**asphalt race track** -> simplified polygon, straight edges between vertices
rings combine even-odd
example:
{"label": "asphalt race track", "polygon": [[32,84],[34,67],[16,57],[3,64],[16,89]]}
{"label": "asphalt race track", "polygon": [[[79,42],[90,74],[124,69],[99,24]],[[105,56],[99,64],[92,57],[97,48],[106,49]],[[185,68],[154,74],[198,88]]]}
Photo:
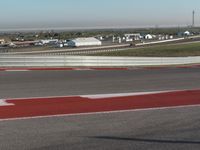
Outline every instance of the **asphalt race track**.
{"label": "asphalt race track", "polygon": [[[0,149],[3,150],[25,150],[30,149],[34,150],[75,149],[107,150],[136,149],[143,149],[141,150],[152,149],[177,150],[200,149],[200,105],[188,106],[182,107],[132,111],[109,113],[53,117],[12,120],[8,121],[0,121]],[[164,68],[162,69],[149,69],[105,71],[84,70],[82,71],[15,71],[8,72],[4,71],[0,72],[0,99],[24,98],[31,97],[65,96],[72,95],[90,95],[99,94],[122,93],[144,92],[172,90],[200,90],[200,68]]]}
{"label": "asphalt race track", "polygon": [[114,71],[112,70],[98,71],[93,70],[85,71],[26,71],[0,72],[0,98],[17,98],[36,97],[78,95],[99,94],[122,93],[142,92],[153,91],[171,90],[192,89],[200,89],[200,68],[173,68],[171,69],[145,69],[121,71],[120,70]]}

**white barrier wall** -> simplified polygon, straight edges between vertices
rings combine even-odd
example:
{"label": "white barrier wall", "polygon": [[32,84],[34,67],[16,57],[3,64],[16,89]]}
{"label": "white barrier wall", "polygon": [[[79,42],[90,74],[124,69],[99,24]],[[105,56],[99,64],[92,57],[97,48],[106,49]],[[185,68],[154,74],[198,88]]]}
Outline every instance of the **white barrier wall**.
{"label": "white barrier wall", "polygon": [[0,67],[16,67],[20,66],[33,67],[50,67],[54,66],[61,67],[88,66],[109,66],[113,67],[118,66],[147,66],[164,65],[168,65],[189,64],[195,64],[200,63],[200,56],[196,57],[106,57],[86,56],[34,56],[20,56],[16,55],[10,56],[11,55],[5,56],[7,55],[3,56],[0,56]]}

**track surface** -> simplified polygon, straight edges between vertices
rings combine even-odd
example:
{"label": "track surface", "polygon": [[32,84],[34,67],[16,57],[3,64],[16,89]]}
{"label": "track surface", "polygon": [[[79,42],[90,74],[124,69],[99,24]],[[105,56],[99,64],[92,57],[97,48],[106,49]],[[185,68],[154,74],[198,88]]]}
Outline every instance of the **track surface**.
{"label": "track surface", "polygon": [[200,89],[200,68],[177,68],[167,69],[150,69],[119,71],[121,70],[111,71],[97,71],[93,70],[87,71],[45,71],[5,72],[0,72],[0,98],[16,98],[39,97],[59,96],[76,95],[106,94],[115,93],[128,93],[137,92],[158,91],[167,90],[196,89]]}
{"label": "track surface", "polygon": [[[164,149],[169,150],[186,149],[200,149],[200,123],[199,119],[200,111],[199,106],[194,107],[178,108],[159,110],[148,110],[144,111],[103,114],[98,114],[81,116],[61,117],[35,119],[12,121],[6,121],[0,122],[0,149],[5,150],[14,149],[21,150],[34,149],[39,150],[48,149],[89,149],[94,150],[109,149]],[[196,68],[185,68],[181,69],[168,69],[121,71],[56,71],[16,72],[0,72],[0,98],[32,97],[78,95],[93,94],[120,93],[150,91],[170,90],[193,89],[200,89],[200,69]]]}

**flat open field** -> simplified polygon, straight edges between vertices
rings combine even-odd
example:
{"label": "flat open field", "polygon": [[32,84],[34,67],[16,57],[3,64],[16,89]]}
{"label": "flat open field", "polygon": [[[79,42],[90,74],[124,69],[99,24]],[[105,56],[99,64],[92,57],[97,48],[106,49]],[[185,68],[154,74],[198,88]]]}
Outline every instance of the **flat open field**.
{"label": "flat open field", "polygon": [[126,50],[113,52],[109,52],[103,53],[94,54],[92,55],[99,56],[129,56],[154,57],[176,57],[193,56],[200,56],[200,43],[193,43],[189,44],[171,45],[164,45],[150,46],[141,48],[134,48],[130,50]]}

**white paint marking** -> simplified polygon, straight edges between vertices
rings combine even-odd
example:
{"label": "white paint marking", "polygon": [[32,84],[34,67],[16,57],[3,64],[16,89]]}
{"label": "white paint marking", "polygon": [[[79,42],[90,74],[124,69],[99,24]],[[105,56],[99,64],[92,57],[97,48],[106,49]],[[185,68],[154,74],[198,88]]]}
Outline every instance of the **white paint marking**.
{"label": "white paint marking", "polygon": [[200,89],[190,90],[191,89],[187,89],[183,90],[174,90],[158,91],[142,92],[126,93],[121,93],[105,94],[100,94],[84,95],[76,95],[60,96],[55,96],[39,97],[33,97],[21,98],[17,98],[7,97],[7,100],[22,100],[37,99],[35,100],[40,99],[47,99],[60,98],[77,97],[93,99],[110,98],[118,97],[133,96],[147,95],[154,94],[168,93],[177,92],[178,92],[195,91],[200,90]]}
{"label": "white paint marking", "polygon": [[128,93],[123,93],[111,94],[107,94],[91,95],[85,95],[79,96],[83,98],[95,99],[110,98],[122,97],[133,96],[140,96],[144,95],[157,94],[164,93],[175,92],[179,92],[174,90],[169,91],[171,90],[167,91],[162,91],[148,92],[144,92]]}
{"label": "white paint marking", "polygon": [[92,70],[94,69],[88,68],[73,68],[73,70],[78,71],[87,71]]}
{"label": "white paint marking", "polygon": [[15,104],[10,103],[6,103],[8,102],[4,99],[0,99],[0,106],[11,106]]}
{"label": "white paint marking", "polygon": [[0,122],[7,121],[14,121],[21,120],[38,119],[52,118],[59,117],[65,117],[82,116],[94,115],[109,114],[121,113],[134,112],[147,111],[164,110],[176,109],[187,108],[191,108],[200,107],[200,104],[196,105],[191,105],[177,106],[161,107],[154,108],[138,109],[123,110],[115,111],[108,111],[100,112],[84,113],[70,114],[66,114],[50,115],[44,116],[28,117],[14,118],[4,119],[0,119]]}

